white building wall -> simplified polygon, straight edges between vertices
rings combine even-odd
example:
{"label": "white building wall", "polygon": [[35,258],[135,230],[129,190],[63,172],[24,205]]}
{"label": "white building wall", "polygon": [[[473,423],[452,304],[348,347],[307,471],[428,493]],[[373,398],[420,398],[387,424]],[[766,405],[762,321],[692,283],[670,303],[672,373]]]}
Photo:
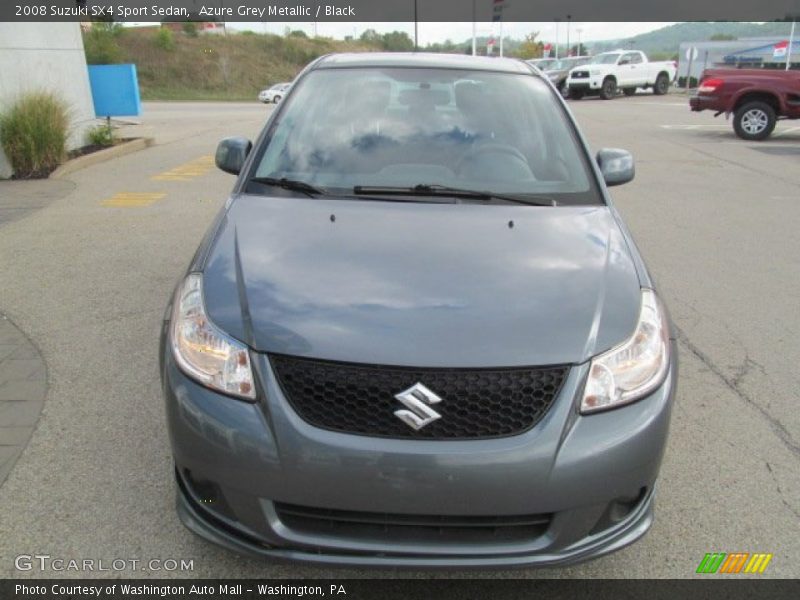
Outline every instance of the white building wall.
{"label": "white building wall", "polygon": [[[45,90],[53,92],[68,105],[71,125],[67,148],[71,149],[84,145],[85,132],[94,122],[94,110],[79,23],[22,23],[0,22],[0,112],[4,111],[21,95],[30,91]],[[0,149],[0,178],[11,176],[10,165]]]}

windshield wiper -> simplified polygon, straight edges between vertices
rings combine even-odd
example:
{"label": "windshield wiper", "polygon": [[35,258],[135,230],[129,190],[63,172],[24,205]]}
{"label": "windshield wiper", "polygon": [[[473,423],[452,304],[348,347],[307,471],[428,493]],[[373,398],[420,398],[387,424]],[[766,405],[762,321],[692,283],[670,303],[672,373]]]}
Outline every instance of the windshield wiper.
{"label": "windshield wiper", "polygon": [[435,184],[420,184],[410,187],[370,186],[354,186],[353,193],[357,195],[394,195],[440,197],[449,197],[487,201],[498,200],[514,203],[539,206],[556,206],[556,202],[551,198],[537,196],[524,198],[487,191],[457,188]]}
{"label": "windshield wiper", "polygon": [[308,183],[303,181],[284,178],[260,177],[254,177],[249,180],[252,182],[279,187],[285,189],[304,193],[312,197],[320,195],[329,195],[329,192],[321,188],[316,187]]}

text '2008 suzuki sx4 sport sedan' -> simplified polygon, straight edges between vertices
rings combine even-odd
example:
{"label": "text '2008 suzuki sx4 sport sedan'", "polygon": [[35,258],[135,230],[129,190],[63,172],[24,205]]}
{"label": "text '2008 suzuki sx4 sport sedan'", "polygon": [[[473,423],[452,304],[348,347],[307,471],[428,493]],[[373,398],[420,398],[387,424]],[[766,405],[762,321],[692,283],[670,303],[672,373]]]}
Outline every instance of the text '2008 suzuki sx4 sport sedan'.
{"label": "text '2008 suzuki sx4 sport sedan'", "polygon": [[231,196],[208,232],[166,311],[161,344],[162,376],[177,482],[179,516],[193,532],[233,550],[267,557],[328,564],[423,567],[476,567],[568,564],[617,550],[642,536],[652,523],[655,485],[666,441],[677,376],[675,345],[668,317],[635,246],[605,188],[634,178],[633,160],[625,150],[602,150],[593,158],[559,94],[539,72],[518,60],[423,54],[330,55],[313,62],[297,79],[254,145],[240,137],[221,141],[215,158],[220,169],[240,175]]}

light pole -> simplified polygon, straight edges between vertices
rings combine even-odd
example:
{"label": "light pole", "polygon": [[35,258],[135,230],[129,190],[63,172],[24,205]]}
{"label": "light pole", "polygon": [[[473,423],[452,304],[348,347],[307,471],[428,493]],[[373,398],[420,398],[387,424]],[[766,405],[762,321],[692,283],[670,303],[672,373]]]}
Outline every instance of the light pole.
{"label": "light pole", "polygon": [[581,56],[583,54],[582,52],[581,37],[582,29],[578,28],[576,29],[578,42],[577,43],[577,56]]}
{"label": "light pole", "polygon": [[418,9],[417,0],[414,0],[414,52],[418,51],[418,18],[417,11]]}
{"label": "light pole", "polygon": [[475,56],[477,48],[476,47],[476,25],[475,2],[477,0],[472,0],[472,55]]}
{"label": "light pole", "polygon": [[567,21],[567,51],[566,55],[568,58],[571,54],[570,39],[570,31],[571,15],[569,14],[568,13],[566,17]]}
{"label": "light pole", "polygon": [[556,18],[555,21],[556,31],[555,52],[555,59],[559,59],[559,23],[560,19]]}

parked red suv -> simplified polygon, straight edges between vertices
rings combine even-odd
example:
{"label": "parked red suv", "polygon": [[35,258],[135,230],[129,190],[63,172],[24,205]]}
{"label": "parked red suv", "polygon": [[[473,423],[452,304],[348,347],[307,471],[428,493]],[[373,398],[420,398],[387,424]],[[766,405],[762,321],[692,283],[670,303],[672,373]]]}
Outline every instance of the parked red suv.
{"label": "parked red suv", "polygon": [[771,134],[778,119],[800,119],[800,71],[794,70],[756,69],[707,69],[703,74],[696,95],[690,98],[691,111],[716,110],[715,116],[725,113],[727,118],[732,112],[734,130],[739,137],[746,140],[764,140]]}

